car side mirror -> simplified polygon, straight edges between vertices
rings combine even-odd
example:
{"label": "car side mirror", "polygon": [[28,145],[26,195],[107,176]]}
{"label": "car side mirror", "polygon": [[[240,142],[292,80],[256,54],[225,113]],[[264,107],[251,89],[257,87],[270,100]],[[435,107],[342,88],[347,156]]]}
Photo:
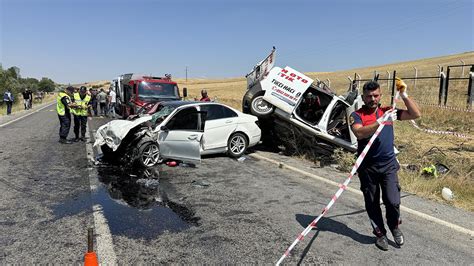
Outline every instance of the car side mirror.
{"label": "car side mirror", "polygon": [[161,126],[160,129],[161,131],[165,131],[165,132],[170,130],[165,126]]}
{"label": "car side mirror", "polygon": [[183,89],[183,98],[186,98],[187,96],[187,89],[185,86]]}

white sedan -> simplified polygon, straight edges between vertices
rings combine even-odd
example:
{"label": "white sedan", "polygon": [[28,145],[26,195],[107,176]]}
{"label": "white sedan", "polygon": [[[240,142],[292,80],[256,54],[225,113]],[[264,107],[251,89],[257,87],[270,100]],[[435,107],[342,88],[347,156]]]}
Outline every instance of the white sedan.
{"label": "white sedan", "polygon": [[225,153],[233,157],[240,157],[247,149],[259,143],[261,136],[261,131],[258,125],[258,117],[243,113],[223,104],[210,102],[169,101],[157,104],[156,112],[151,115],[142,115],[132,121],[124,120],[114,120],[100,127],[97,131],[94,146],[100,146],[105,157],[117,159],[123,163],[135,162],[144,167],[152,167],[162,159],[173,159],[195,164],[200,162],[201,155],[221,153]]}

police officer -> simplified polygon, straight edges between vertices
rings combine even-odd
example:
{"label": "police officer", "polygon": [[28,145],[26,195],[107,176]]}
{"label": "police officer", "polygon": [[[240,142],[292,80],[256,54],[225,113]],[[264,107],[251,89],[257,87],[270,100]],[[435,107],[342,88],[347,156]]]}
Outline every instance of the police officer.
{"label": "police officer", "polygon": [[391,107],[380,107],[380,101],[382,96],[380,87],[378,83],[374,81],[370,81],[364,84],[362,98],[365,105],[360,109],[351,114],[352,129],[358,140],[358,154],[360,154],[368,143],[370,138],[376,131],[380,124],[386,124],[376,140],[375,139],[371,146],[358,170],[358,174],[361,185],[361,189],[364,195],[365,205],[376,239],[375,245],[382,250],[388,250],[388,241],[386,235],[386,231],[379,202],[381,192],[386,211],[387,224],[392,234],[397,245],[401,247],[404,243],[404,237],[399,227],[401,223],[400,214],[400,187],[397,174],[399,169],[399,165],[394,152],[394,141],[393,120],[410,120],[418,118],[422,115],[417,106],[408,96],[406,92],[407,85],[401,80],[397,79],[396,86],[408,110],[397,109],[392,111]]}
{"label": "police officer", "polygon": [[[78,107],[71,110],[74,117],[74,129],[75,137],[74,141],[76,142],[80,140],[85,141],[86,128],[87,124],[87,120],[89,105],[90,99],[91,101],[91,96],[87,94],[87,87],[81,86],[79,92],[74,93],[73,101]],[[79,136],[79,128],[81,132]]]}
{"label": "police officer", "polygon": [[73,87],[70,86],[65,89],[67,90],[62,90],[58,93],[57,100],[57,112],[60,123],[59,138],[60,136],[59,142],[62,144],[71,144],[72,142],[66,139],[69,133],[71,121],[70,109],[76,107],[76,104],[71,101],[71,97],[73,96],[74,91]]}

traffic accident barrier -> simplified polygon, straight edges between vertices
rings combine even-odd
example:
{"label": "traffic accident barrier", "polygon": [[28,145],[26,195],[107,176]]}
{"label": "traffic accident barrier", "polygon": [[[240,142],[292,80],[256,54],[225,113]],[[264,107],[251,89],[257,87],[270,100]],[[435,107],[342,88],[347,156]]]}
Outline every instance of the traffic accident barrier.
{"label": "traffic accident barrier", "polygon": [[467,139],[471,139],[473,138],[469,136],[461,133],[450,131],[443,131],[428,129],[421,128],[414,120],[410,120],[411,124],[417,129],[430,134],[445,135],[452,135],[461,138]]}
{"label": "traffic accident barrier", "polygon": [[[388,117],[386,116],[384,119],[382,124],[378,127],[376,131],[370,139],[368,143],[357,159],[347,179],[341,184],[339,184],[339,188],[333,196],[330,201],[323,209],[320,215],[311,222],[298,236],[277,262],[276,265],[280,265],[285,258],[289,256],[291,251],[312,229],[316,227],[317,223],[329,210],[332,206],[346,189],[347,189],[352,177],[356,174],[357,170],[361,164],[374,141],[379,135],[385,125],[384,121],[385,122]],[[392,108],[395,109],[396,105],[396,101],[394,101]],[[399,94],[397,91],[395,99],[399,99]]]}
{"label": "traffic accident barrier", "polygon": [[94,229],[90,228],[88,230],[88,249],[87,253],[84,256],[84,266],[97,266],[99,265],[97,256],[95,252],[93,250],[93,230]]}

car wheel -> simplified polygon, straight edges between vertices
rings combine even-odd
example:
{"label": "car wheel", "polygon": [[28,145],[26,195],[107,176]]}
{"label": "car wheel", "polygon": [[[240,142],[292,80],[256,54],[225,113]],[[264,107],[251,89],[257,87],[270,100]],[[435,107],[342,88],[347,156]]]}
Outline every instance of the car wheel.
{"label": "car wheel", "polygon": [[245,135],[241,133],[235,133],[230,136],[227,146],[228,150],[228,154],[232,157],[236,158],[242,156],[246,150],[248,146],[248,141]]}
{"label": "car wheel", "polygon": [[137,160],[138,164],[146,168],[151,167],[155,165],[159,162],[160,154],[159,147],[157,143],[152,141],[149,141],[144,143],[138,148],[138,152],[136,160]]}
{"label": "car wheel", "polygon": [[258,117],[266,117],[273,113],[274,108],[272,104],[269,103],[263,99],[263,95],[258,95],[260,96],[257,96],[252,99],[250,108],[252,114]]}

